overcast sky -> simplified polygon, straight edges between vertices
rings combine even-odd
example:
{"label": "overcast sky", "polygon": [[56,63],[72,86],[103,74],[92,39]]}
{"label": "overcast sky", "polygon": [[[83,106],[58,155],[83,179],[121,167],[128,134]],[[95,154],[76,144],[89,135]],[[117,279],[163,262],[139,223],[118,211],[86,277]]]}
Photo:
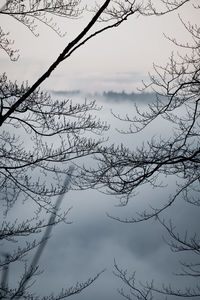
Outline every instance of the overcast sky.
{"label": "overcast sky", "polygon": [[[173,44],[166,40],[163,34],[185,41],[188,36],[181,23],[178,17],[178,13],[176,12],[160,17],[139,17],[133,16],[117,28],[112,29],[91,40],[57,68],[52,75],[44,84],[45,88],[64,89],[103,90],[111,89],[133,91],[140,81],[142,76],[146,76],[148,72],[152,70],[152,66],[153,62],[160,64],[165,63],[172,50],[176,49]],[[58,23],[63,32],[66,32],[66,36],[62,38],[58,37],[54,32],[41,24],[38,28],[38,33],[41,35],[37,38],[32,35],[29,30],[10,17],[1,16],[1,20],[2,26],[5,31],[10,31],[10,36],[15,42],[14,47],[20,50],[20,59],[15,63],[9,62],[6,53],[0,52],[0,60],[2,69],[8,72],[10,78],[20,80],[27,80],[31,83],[41,75],[53,61],[67,44],[81,31],[91,16],[83,14],[78,20],[58,19]],[[179,10],[180,16],[186,21],[188,20],[193,21],[198,20],[198,15],[191,3],[189,3]],[[92,6],[92,0],[89,4]]]}
{"label": "overcast sky", "polygon": [[[73,221],[72,225],[61,224],[53,230],[51,238],[42,258],[40,268],[45,270],[33,288],[38,294],[46,295],[63,287],[85,280],[105,268],[105,272],[98,281],[84,292],[73,298],[79,300],[118,300],[123,299],[117,293],[116,289],[121,287],[121,282],[112,274],[114,257],[121,267],[126,268],[131,272],[137,271],[138,279],[150,281],[154,278],[156,283],[179,282],[172,274],[178,268],[179,254],[172,254],[164,242],[162,237],[164,233],[155,221],[135,225],[118,223],[108,218],[106,212],[119,216],[131,216],[148,203],[166,201],[175,188],[175,182],[172,178],[167,189],[158,189],[157,192],[144,188],[138,196],[133,198],[128,207],[122,209],[114,206],[118,203],[116,198],[94,191],[78,192],[69,192],[66,196],[62,208],[73,206],[69,219]],[[164,38],[163,32],[184,42],[187,36],[177,14],[177,13],[160,17],[133,17],[121,26],[93,39],[86,45],[80,48],[71,58],[60,65],[43,85],[45,89],[66,90],[80,89],[84,91],[123,90],[130,92],[136,90],[142,78],[146,78],[148,71],[151,71],[153,62],[160,64],[164,63],[174,49],[174,45]],[[7,72],[9,79],[18,80],[28,80],[31,84],[44,72],[62,50],[65,45],[78,33],[86,22],[84,18],[75,21],[62,20],[61,28],[68,33],[65,38],[60,38],[43,26],[38,29],[40,35],[37,39],[28,30],[11,18],[7,17],[1,17],[2,27],[11,32],[11,36],[15,41],[15,45],[20,51],[20,59],[15,62],[9,62],[8,58],[4,52],[0,51],[1,72]],[[198,215],[195,219],[195,209],[188,212],[188,208],[180,200],[167,215],[175,219],[184,232],[190,223],[190,229],[198,229]],[[109,108],[122,112],[130,111],[130,103],[123,104],[105,104],[99,100],[104,106],[103,116],[112,123],[113,127],[118,127],[117,121],[112,119]],[[178,12],[186,20],[198,21],[197,14],[190,2]],[[130,145],[138,143],[142,137],[118,137],[118,139]],[[23,210],[16,208],[16,214],[27,216],[28,206],[24,205]],[[151,130],[152,134],[157,134],[156,129],[163,130],[163,124],[155,124]],[[19,270],[17,264],[11,275],[10,280],[17,277]],[[181,288],[185,283],[183,278],[180,284]],[[113,134],[113,140],[117,139]]]}

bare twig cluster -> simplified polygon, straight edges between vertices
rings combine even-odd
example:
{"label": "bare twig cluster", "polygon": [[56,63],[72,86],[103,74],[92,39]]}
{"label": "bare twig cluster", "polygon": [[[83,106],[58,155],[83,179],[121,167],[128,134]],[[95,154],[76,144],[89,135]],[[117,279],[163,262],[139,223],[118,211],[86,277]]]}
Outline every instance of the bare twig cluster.
{"label": "bare twig cluster", "polygon": [[[0,265],[2,272],[1,293],[0,298],[15,299],[38,299],[29,290],[33,278],[39,274],[38,261],[31,265],[27,256],[34,248],[42,249],[44,240],[31,239],[35,234],[47,229],[66,218],[68,212],[55,211],[55,197],[61,197],[66,191],[62,183],[65,176],[70,173],[70,163],[80,158],[95,154],[99,155],[99,168],[96,172],[86,174],[89,185],[99,183],[107,186],[115,193],[129,197],[135,188],[145,183],[156,184],[156,177],[158,173],[175,174],[184,179],[179,191],[184,191],[188,200],[188,189],[195,188],[198,177],[199,150],[197,141],[190,143],[198,137],[197,123],[198,113],[199,70],[194,74],[190,66],[198,64],[194,60],[197,47],[193,49],[194,54],[192,62],[185,59],[184,68],[178,64],[172,71],[168,65],[164,70],[166,74],[175,76],[170,81],[163,76],[163,86],[167,92],[168,104],[159,101],[150,108],[151,114],[141,114],[139,120],[131,120],[133,127],[139,122],[143,127],[148,125],[158,114],[179,125],[174,140],[149,142],[147,149],[144,147],[133,154],[123,146],[117,148],[113,146],[109,148],[102,147],[102,138],[88,138],[87,134],[100,134],[109,127],[95,118],[91,112],[99,109],[94,102],[86,102],[82,104],[75,104],[67,99],[61,100],[52,99],[51,95],[41,91],[39,87],[52,73],[60,64],[91,39],[108,30],[116,28],[134,14],[149,15],[162,15],[177,9],[189,0],[161,1],[161,7],[156,9],[151,1],[117,1],[105,0],[101,6],[95,5],[93,10],[93,16],[86,26],[63,50],[44,73],[35,82],[31,87],[28,83],[11,82],[4,73],[0,76],[0,81],[0,181],[2,216],[3,220],[0,229],[0,238],[3,243],[18,245],[12,251],[4,253]],[[37,36],[39,24],[43,23],[62,36],[60,29],[54,20],[58,17],[76,18],[84,11],[81,5],[81,1],[61,0],[44,1],[8,0],[6,4],[0,7],[0,14],[14,19],[22,24]],[[36,204],[37,210],[32,218],[21,221],[9,221],[6,214],[16,203],[20,204],[31,200]],[[17,287],[10,289],[7,283],[7,279],[12,266],[16,262],[24,262],[25,268]],[[13,49],[13,42],[9,38],[9,34],[0,26],[0,47],[13,60],[18,58],[18,52]],[[61,299],[80,292],[98,278],[99,274],[84,283],[63,291],[57,296],[50,296],[42,299]],[[187,108],[187,120],[180,118],[175,118],[171,113],[182,104]],[[43,210],[55,217],[49,222],[38,217]],[[77,172],[72,180],[83,187],[81,180],[84,176],[78,177]],[[194,33],[194,40],[198,39],[199,32],[192,27],[187,28]],[[184,121],[188,121],[190,125],[185,134]],[[159,210],[145,216],[148,218],[154,215],[158,216]],[[161,85],[155,80],[151,83],[157,86]],[[181,84],[186,77],[188,84]],[[176,194],[169,204],[175,200]],[[25,245],[20,241],[25,239]],[[174,66],[173,58],[170,63]],[[177,84],[181,86],[176,88]]]}
{"label": "bare twig cluster", "polygon": [[[98,164],[98,170],[92,170],[93,177],[86,169],[87,183],[93,185],[97,184],[108,188],[108,193],[120,196],[122,205],[126,205],[131,197],[139,189],[144,185],[150,185],[154,188],[160,187],[160,178],[174,177],[176,184],[176,191],[169,197],[167,202],[156,207],[149,206],[146,210],[136,213],[132,218],[110,217],[121,222],[130,223],[142,222],[154,218],[161,225],[168,237],[166,241],[172,251],[182,254],[187,253],[187,258],[180,262],[180,271],[176,272],[176,276],[193,279],[193,284],[183,288],[165,284],[159,288],[154,282],[141,283],[136,280],[136,274],[128,275],[128,271],[121,269],[115,262],[115,273],[125,284],[126,288],[119,290],[120,294],[128,300],[139,299],[137,300],[168,299],[188,299],[200,297],[200,287],[199,280],[200,274],[199,261],[200,241],[199,232],[190,233],[182,233],[178,231],[172,220],[167,220],[167,210],[172,207],[177,199],[181,199],[194,206],[199,210],[200,206],[199,196],[200,168],[200,142],[199,138],[200,118],[200,29],[198,24],[187,23],[180,18],[184,28],[189,33],[190,41],[185,43],[179,43],[177,39],[167,38],[182,50],[177,55],[172,54],[168,62],[165,66],[154,65],[154,75],[150,74],[150,84],[144,84],[144,89],[151,87],[156,95],[155,101],[148,105],[148,109],[144,110],[135,104],[137,115],[132,117],[115,115],[119,119],[130,124],[129,130],[123,133],[133,135],[143,131],[156,120],[163,118],[171,132],[170,136],[166,137],[164,133],[159,137],[150,138],[139,147],[133,150],[123,146],[105,148],[101,155],[96,157]],[[170,3],[176,5],[175,0]]]}

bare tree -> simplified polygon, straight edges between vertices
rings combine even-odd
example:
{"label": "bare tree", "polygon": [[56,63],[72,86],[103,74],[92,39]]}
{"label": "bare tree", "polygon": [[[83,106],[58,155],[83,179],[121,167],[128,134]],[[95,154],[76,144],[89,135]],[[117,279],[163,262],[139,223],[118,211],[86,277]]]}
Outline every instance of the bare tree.
{"label": "bare tree", "polygon": [[[68,18],[76,18],[81,15],[82,10],[80,6],[81,1],[61,0],[63,1],[57,0],[50,1],[46,0],[44,1],[42,0],[6,0],[4,5],[0,8],[0,15],[9,17],[13,18],[18,22],[22,24],[36,36],[39,36],[39,32],[38,27],[42,23],[54,31],[60,36],[62,37],[65,35],[59,27],[58,23],[56,23],[55,18],[56,16]],[[10,59],[15,60],[19,58],[18,49],[16,51],[13,47],[13,41],[7,37],[9,37],[9,32],[5,32],[1,26],[0,29],[0,47],[9,55]]]}
{"label": "bare tree", "polygon": [[[3,219],[0,232],[0,238],[5,248],[11,248],[2,258],[0,264],[2,271],[2,277],[0,298],[9,298],[7,299],[34,297],[29,291],[29,285],[25,287],[38,273],[38,262],[41,251],[46,244],[49,235],[37,241],[33,236],[45,229],[49,231],[51,227],[61,221],[65,221],[68,211],[60,213],[59,209],[54,207],[55,197],[64,195],[66,188],[63,184],[63,178],[68,174],[71,161],[97,152],[102,140],[86,137],[87,132],[94,133],[99,135],[109,127],[94,118],[92,112],[99,109],[93,101],[80,104],[74,104],[68,99],[60,100],[54,99],[46,93],[41,91],[37,88],[33,88],[31,93],[27,82],[20,84],[8,80],[6,74],[2,74],[0,79],[1,117],[1,125],[3,129],[1,133],[1,146],[0,150],[1,160],[1,204],[2,208],[1,215]],[[66,7],[60,4],[60,10],[56,10],[56,5],[62,2],[54,1],[52,8],[48,5],[41,10],[37,2],[30,10],[18,8],[23,3],[16,1],[16,3],[10,2],[2,8],[1,13],[14,17],[25,25],[34,33],[35,27],[28,21],[32,16],[34,19],[47,13],[65,15],[69,17],[77,15],[77,10],[67,12]],[[37,204],[35,211],[30,219],[9,221],[8,214],[10,209],[17,201],[19,205],[31,200]],[[8,268],[11,272],[13,263],[20,261],[25,265],[24,273],[15,288],[8,286]],[[60,299],[78,293],[92,283],[99,275],[75,286],[62,291],[56,298]],[[12,60],[14,54],[11,43],[2,30],[1,48],[6,51]],[[31,264],[29,258],[25,259],[26,255],[36,247],[39,247]],[[51,214],[49,222],[39,216],[44,210]],[[14,242],[18,246],[13,249],[9,244]],[[75,2],[68,1],[68,6],[75,6]],[[49,27],[49,22],[43,18],[42,19]]]}
{"label": "bare tree", "polygon": [[[143,300],[160,299],[163,295],[163,299],[177,297],[183,299],[200,298],[200,267],[199,257],[200,251],[200,239],[198,231],[192,234],[177,231],[175,221],[167,220],[169,208],[173,209],[173,205],[179,198],[199,210],[200,206],[199,196],[200,164],[200,144],[199,139],[200,111],[199,107],[200,97],[200,28],[198,24],[187,23],[180,18],[183,26],[189,35],[188,42],[182,43],[173,38],[167,38],[183,51],[176,55],[172,54],[168,62],[165,66],[154,65],[155,74],[150,76],[150,84],[144,84],[144,89],[152,88],[156,96],[155,102],[148,105],[148,109],[143,110],[136,105],[136,115],[132,117],[115,115],[119,119],[129,124],[129,130],[124,133],[133,135],[142,132],[156,120],[163,118],[170,133],[168,137],[162,132],[160,137],[154,137],[144,142],[142,146],[138,147],[134,150],[127,148],[122,145],[117,147],[113,146],[104,150],[102,154],[96,157],[98,164],[98,170],[92,170],[92,177],[88,180],[90,173],[85,170],[89,184],[103,186],[108,188],[108,192],[121,197],[120,205],[126,205],[131,197],[144,185],[149,185],[154,188],[163,187],[167,178],[173,177],[176,184],[176,191],[170,195],[167,202],[161,203],[154,207],[152,203],[143,211],[137,212],[134,216],[126,218],[111,216],[115,220],[126,223],[134,223],[146,221],[153,218],[161,225],[168,236],[167,243],[173,252],[177,252],[181,254],[188,253],[187,259],[180,262],[180,270],[176,275],[193,280],[193,284],[181,289],[167,284],[158,288],[154,282],[141,283],[136,280],[136,274],[128,275],[127,270],[123,270],[115,262],[115,274],[126,284],[126,289],[119,290],[120,294],[128,300],[137,299]],[[195,9],[200,9],[198,4]]]}
{"label": "bare tree", "polygon": [[[101,145],[102,139],[87,138],[87,132],[100,134],[109,127],[95,119],[91,113],[94,110],[98,109],[94,102],[73,105],[69,100],[56,100],[46,93],[39,90],[40,85],[51,75],[55,68],[91,39],[107,30],[117,27],[129,17],[134,14],[149,15],[160,15],[176,10],[189,0],[184,0],[173,3],[162,1],[163,6],[160,12],[156,10],[151,2],[143,3],[135,1],[112,1],[107,0],[100,6],[96,5],[91,11],[93,15],[87,26],[70,42],[66,46],[60,54],[49,67],[45,73],[38,77],[35,83],[31,86],[26,83],[10,82],[5,73],[0,76],[0,125],[2,129],[0,134],[1,142],[0,150],[1,162],[0,168],[1,176],[1,204],[5,215],[1,226],[0,237],[2,242],[9,243],[13,241],[20,242],[23,237],[28,237],[65,219],[68,212],[55,211],[55,197],[66,193],[62,183],[64,178],[69,172],[69,164],[76,159],[99,153],[105,153],[105,149]],[[13,18],[28,28],[33,34],[38,35],[38,25],[42,22],[62,36],[60,29],[50,16],[60,16],[68,18],[75,18],[85,11],[81,6],[81,1],[17,1],[9,1],[0,8],[0,14]],[[29,293],[28,288],[24,289],[24,284],[38,274],[38,266],[32,266],[25,270],[18,287],[11,290],[7,285],[8,270],[14,262],[22,260],[30,251],[45,241],[43,240],[27,242],[25,246],[18,247],[11,253],[6,253],[0,263],[2,270],[1,298],[29,298],[34,299],[33,295]],[[8,220],[7,214],[14,204],[32,200],[37,206],[36,216],[21,222]],[[9,34],[0,27],[0,46],[12,60],[18,59],[18,52],[13,49],[13,43],[9,38]],[[97,277],[90,279],[86,282],[61,293],[56,299],[63,298],[79,292],[93,282]],[[39,219],[39,214],[44,210],[56,216],[50,224],[45,220]]]}

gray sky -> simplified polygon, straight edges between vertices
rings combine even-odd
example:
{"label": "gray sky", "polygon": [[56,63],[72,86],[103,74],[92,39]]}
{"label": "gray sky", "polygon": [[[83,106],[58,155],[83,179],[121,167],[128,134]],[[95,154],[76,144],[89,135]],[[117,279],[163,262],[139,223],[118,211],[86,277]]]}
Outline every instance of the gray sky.
{"label": "gray sky", "polygon": [[[145,76],[152,68],[153,61],[159,64],[164,63],[170,55],[171,51],[175,49],[173,44],[166,40],[163,33],[173,37],[177,37],[181,41],[185,41],[187,35],[178,17],[177,11],[174,13],[160,17],[139,17],[133,16],[119,27],[106,32],[90,41],[76,52],[56,69],[50,78],[44,84],[44,88],[65,89],[102,90],[114,89],[131,91],[135,89],[141,79],[141,76]],[[34,81],[43,73],[71,39],[75,37],[89,20],[89,16],[82,16],[79,20],[58,19],[58,23],[63,31],[67,33],[64,38],[60,38],[46,27],[42,25],[38,26],[39,38],[34,37],[23,25],[18,23],[12,18],[1,16],[1,22],[5,31],[10,31],[10,37],[15,40],[15,48],[20,50],[20,59],[15,63],[9,62],[5,53],[0,52],[0,60],[3,70],[6,71],[11,79]],[[191,3],[189,3],[179,10],[179,13],[184,20],[197,20],[198,16]],[[89,5],[93,6],[91,0]]]}

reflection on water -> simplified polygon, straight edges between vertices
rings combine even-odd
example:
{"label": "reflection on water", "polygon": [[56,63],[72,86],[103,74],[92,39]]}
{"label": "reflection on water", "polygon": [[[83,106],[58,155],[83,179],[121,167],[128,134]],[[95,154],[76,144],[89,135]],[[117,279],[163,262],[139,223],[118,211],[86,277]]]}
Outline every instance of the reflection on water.
{"label": "reflection on water", "polygon": [[[120,300],[121,296],[115,291],[122,285],[112,273],[114,257],[121,267],[136,271],[140,280],[150,280],[154,278],[158,284],[170,282],[172,273],[178,266],[177,255],[173,255],[165,245],[162,238],[163,233],[159,225],[152,220],[147,223],[135,224],[122,224],[108,218],[105,213],[117,216],[130,216],[151,203],[157,204],[168,199],[169,193],[174,191],[176,183],[173,178],[167,180],[168,188],[155,190],[143,186],[138,195],[134,196],[127,207],[119,208],[115,206],[119,201],[111,195],[105,195],[95,190],[85,191],[70,191],[66,195],[61,208],[65,209],[73,206],[69,219],[73,221],[72,225],[61,224],[55,227],[40,262],[40,269],[45,271],[40,276],[32,289],[42,295],[48,294],[52,291],[57,292],[63,287],[68,287],[78,281],[83,281],[105,268],[108,269],[99,280],[82,293],[76,296],[77,300],[88,300],[93,299],[97,300],[108,299]],[[78,91],[70,94],[56,93],[55,97],[72,99],[72,103],[82,103],[87,99],[88,101],[96,99],[97,104],[103,108],[95,113],[98,118],[109,123],[111,128],[104,135],[110,138],[108,143],[123,144],[133,149],[145,142],[153,136],[159,137],[161,135],[169,136],[171,130],[165,120],[159,118],[141,133],[133,134],[121,134],[119,130],[127,132],[129,130],[130,122],[120,120],[112,114],[119,115],[120,119],[128,114],[130,118],[136,114],[133,100],[123,98],[115,101],[102,95],[81,95]],[[170,213],[171,217],[179,216],[179,224],[183,223],[182,219],[186,214],[186,210],[179,201]],[[21,217],[31,213],[30,205],[26,203],[20,211],[16,208],[15,212]],[[142,110],[147,110],[147,100],[137,103]],[[17,278],[19,268],[17,263],[11,277]],[[149,95],[149,103],[153,97]],[[195,212],[190,211],[194,217]],[[197,226],[194,221],[193,227]]]}

